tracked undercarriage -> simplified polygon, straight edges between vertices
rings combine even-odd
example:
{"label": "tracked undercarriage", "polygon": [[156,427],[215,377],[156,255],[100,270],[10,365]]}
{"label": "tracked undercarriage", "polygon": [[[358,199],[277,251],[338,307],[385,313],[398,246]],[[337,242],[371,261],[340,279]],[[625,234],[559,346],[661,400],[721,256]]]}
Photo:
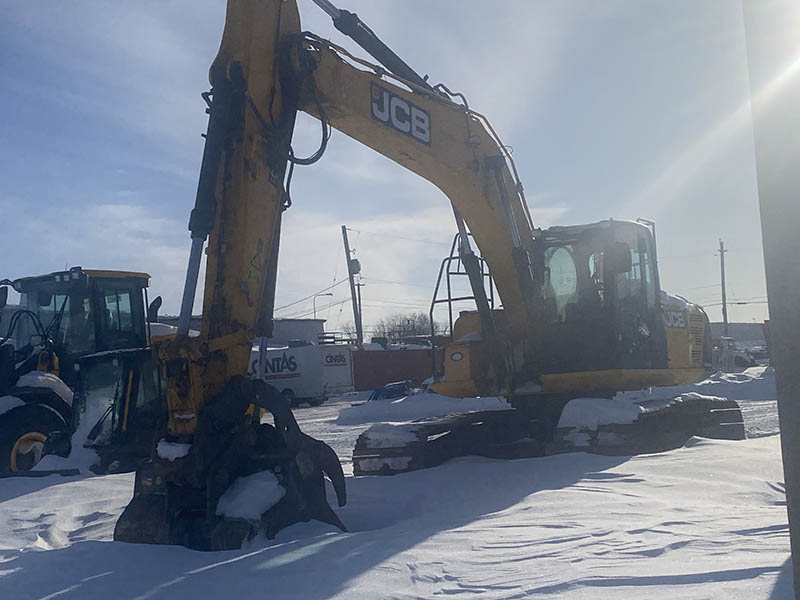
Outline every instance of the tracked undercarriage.
{"label": "tracked undercarriage", "polygon": [[674,398],[644,400],[638,403],[639,416],[631,423],[602,424],[595,427],[570,426],[559,427],[559,415],[571,397],[561,394],[541,398],[527,402],[517,399],[515,410],[481,411],[423,419],[403,424],[381,424],[373,426],[359,436],[353,454],[354,475],[389,475],[437,466],[452,458],[469,455],[508,459],[536,457],[559,453],[579,451],[610,455],[628,455],[666,451],[682,446],[690,437],[697,436],[719,439],[744,439],[745,435],[741,410],[735,401],[692,394],[685,394]]}

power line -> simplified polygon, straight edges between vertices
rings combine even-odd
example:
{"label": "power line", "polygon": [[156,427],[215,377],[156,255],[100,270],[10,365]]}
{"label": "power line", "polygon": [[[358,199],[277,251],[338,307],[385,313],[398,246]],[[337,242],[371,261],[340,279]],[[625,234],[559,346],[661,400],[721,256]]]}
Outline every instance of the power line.
{"label": "power line", "polygon": [[320,293],[327,291],[339,285],[346,280],[342,280],[318,291],[306,297],[300,299],[291,303],[284,305],[273,310],[276,312],[309,300]]}
{"label": "power line", "polygon": [[706,253],[701,253],[703,254],[685,255],[658,256],[658,261],[666,260],[689,259],[701,258],[706,257],[714,257],[716,254]]}
{"label": "power line", "polygon": [[[768,302],[767,300],[749,301],[731,301],[727,301],[727,305],[739,305],[762,304],[767,304]],[[717,303],[706,304],[702,306],[709,307],[722,306],[722,302],[715,302]]]}
{"label": "power line", "polygon": [[671,291],[677,291],[675,292],[684,291],[689,291],[705,289],[715,288],[719,287],[719,284],[713,284],[709,285],[699,286],[694,287],[680,288],[672,288]]}
{"label": "power line", "polygon": [[[299,313],[294,313],[282,318],[290,318],[297,319],[301,318],[306,317],[313,314],[313,309],[310,311]],[[350,296],[341,301],[329,304],[318,308],[317,310],[318,312],[327,308],[338,306],[350,301]]]}
{"label": "power line", "polygon": [[401,285],[413,287],[420,287],[430,289],[433,287],[431,284],[415,283],[417,282],[399,281],[388,280],[369,278],[364,277],[363,281],[370,283],[388,284],[397,285]]}
{"label": "power line", "polygon": [[405,237],[382,233],[375,233],[368,231],[348,228],[348,231],[352,231],[359,234],[363,234],[375,237],[396,239],[411,242],[436,245],[450,247],[450,243],[414,238]]}

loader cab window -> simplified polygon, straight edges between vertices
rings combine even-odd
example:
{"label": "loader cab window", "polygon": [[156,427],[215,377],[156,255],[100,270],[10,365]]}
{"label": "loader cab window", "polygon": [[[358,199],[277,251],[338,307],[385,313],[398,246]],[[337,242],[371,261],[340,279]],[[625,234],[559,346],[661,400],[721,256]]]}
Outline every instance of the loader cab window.
{"label": "loader cab window", "polygon": [[120,291],[112,290],[106,292],[104,296],[105,315],[104,316],[106,329],[118,332],[129,332],[133,330],[133,323],[131,310],[130,293],[127,291]]}
{"label": "loader cab window", "polygon": [[140,321],[144,318],[133,309],[134,305],[131,290],[127,289],[105,288],[100,293],[100,302],[98,319],[103,340],[104,349],[108,350],[139,347],[145,344],[142,336],[145,327]]}
{"label": "loader cab window", "polygon": [[[94,350],[95,332],[90,300],[84,291],[74,291],[70,293],[50,293],[47,289],[22,293],[21,298],[21,306],[37,314],[44,328],[49,331],[54,342],[61,351],[70,355],[86,353]],[[20,322],[20,339],[16,341],[18,346],[24,346],[36,332],[29,321],[26,319]],[[56,329],[55,320],[60,320]]]}

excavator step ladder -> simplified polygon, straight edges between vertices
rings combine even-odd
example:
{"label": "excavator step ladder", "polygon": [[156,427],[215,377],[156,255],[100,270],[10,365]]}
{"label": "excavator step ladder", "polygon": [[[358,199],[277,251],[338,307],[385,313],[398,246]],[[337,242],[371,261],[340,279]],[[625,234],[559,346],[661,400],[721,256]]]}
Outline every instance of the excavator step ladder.
{"label": "excavator step ladder", "polygon": [[[476,304],[476,296],[471,292],[464,295],[453,295],[458,288],[456,281],[470,280],[459,253],[461,233],[456,233],[452,242],[449,255],[442,260],[429,312],[429,317],[431,328],[431,341],[434,346],[435,334],[435,328],[434,313],[438,305],[446,304],[448,312],[448,330],[450,341],[454,341],[453,330],[455,320],[454,315],[454,304],[468,302]],[[490,307],[493,311],[495,303],[495,286],[486,260],[478,255],[481,276],[484,280]],[[433,354],[433,375],[438,375],[442,367],[438,362],[437,354],[434,350]],[[470,309],[474,310],[475,306]]]}

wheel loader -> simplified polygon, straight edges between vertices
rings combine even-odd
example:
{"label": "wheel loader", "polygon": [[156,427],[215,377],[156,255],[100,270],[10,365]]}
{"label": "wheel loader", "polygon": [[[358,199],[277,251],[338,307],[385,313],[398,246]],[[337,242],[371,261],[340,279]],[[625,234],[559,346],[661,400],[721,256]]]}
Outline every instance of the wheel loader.
{"label": "wheel loader", "polygon": [[[469,280],[477,310],[460,317],[434,388],[447,395],[505,395],[516,408],[503,414],[408,425],[420,433],[415,456],[395,456],[390,473],[409,469],[420,455],[424,466],[463,453],[530,457],[551,434],[564,403],[577,395],[600,394],[645,386],[695,381],[705,373],[706,318],[699,307],[661,295],[653,234],[645,225],[614,221],[544,230],[534,227],[513,158],[485,116],[471,108],[463,94],[419,75],[379,39],[359,17],[324,0],[314,0],[333,20],[334,26],[364,49],[376,62],[370,62],[317,35],[302,30],[295,0],[229,0],[220,49],[209,70],[210,90],[203,94],[209,118],[195,204],[189,219],[191,246],[176,339],[155,346],[164,379],[167,409],[163,442],[184,447],[181,457],[156,452],[137,469],[134,496],[116,524],[115,540],[185,545],[202,550],[234,548],[261,531],[269,537],[294,522],[316,519],[346,529],[327,501],[325,476],[331,480],[340,507],[346,502],[345,479],[333,449],[302,433],[279,391],[264,382],[244,379],[253,338],[271,336],[282,214],[292,206],[291,182],[297,167],[311,165],[323,157],[334,128],[435,184],[450,201],[459,235],[457,258]],[[219,500],[250,475],[268,471],[281,495],[257,520],[226,514]],[[308,157],[297,156],[291,144],[297,111],[304,111],[320,121],[320,147]],[[186,336],[203,254],[207,258],[200,336]],[[353,453],[362,473],[383,472],[384,453],[366,445]],[[490,308],[481,261],[488,265],[503,309]],[[259,408],[272,414],[272,423],[258,418]]]}

